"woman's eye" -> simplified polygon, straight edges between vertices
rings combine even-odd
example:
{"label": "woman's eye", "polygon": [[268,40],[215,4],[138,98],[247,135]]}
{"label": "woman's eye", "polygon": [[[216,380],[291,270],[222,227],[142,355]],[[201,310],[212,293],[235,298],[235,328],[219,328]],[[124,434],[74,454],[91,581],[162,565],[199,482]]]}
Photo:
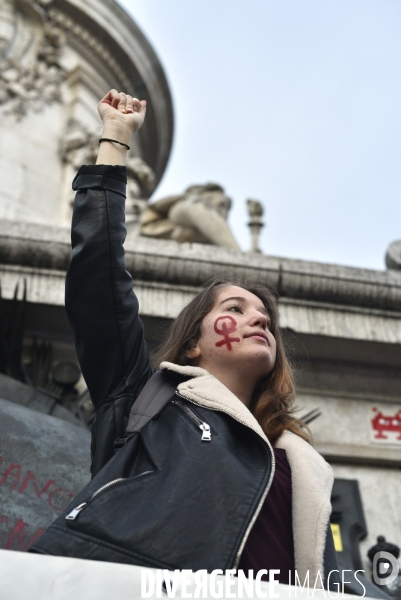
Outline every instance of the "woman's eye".
{"label": "woman's eye", "polygon": [[242,307],[241,307],[237,305],[233,305],[226,310],[231,311],[242,313]]}

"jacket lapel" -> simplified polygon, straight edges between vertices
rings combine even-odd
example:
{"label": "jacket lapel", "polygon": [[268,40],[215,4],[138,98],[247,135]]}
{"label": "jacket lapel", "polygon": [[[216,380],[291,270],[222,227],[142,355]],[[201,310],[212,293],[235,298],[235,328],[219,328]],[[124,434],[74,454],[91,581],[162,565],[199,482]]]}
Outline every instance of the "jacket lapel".
{"label": "jacket lapel", "polygon": [[177,390],[179,394],[196,404],[199,404],[209,409],[227,413],[235,419],[252,429],[271,447],[270,443],[256,419],[244,404],[223,384],[206,370],[198,367],[186,366],[181,366],[166,362],[162,362],[159,368],[173,371],[180,374],[191,378],[178,385]]}

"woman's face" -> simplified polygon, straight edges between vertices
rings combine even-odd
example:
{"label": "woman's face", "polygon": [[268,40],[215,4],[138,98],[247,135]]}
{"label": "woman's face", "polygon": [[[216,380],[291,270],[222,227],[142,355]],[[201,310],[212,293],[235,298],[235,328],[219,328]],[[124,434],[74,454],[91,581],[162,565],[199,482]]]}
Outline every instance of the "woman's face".
{"label": "woman's face", "polygon": [[242,371],[258,381],[270,373],[274,366],[276,358],[276,342],[270,330],[270,318],[261,300],[256,296],[243,288],[235,286],[230,286],[222,289],[219,293],[212,309],[204,319],[201,328],[201,334],[196,346],[187,352],[187,356],[198,366],[215,373],[217,369],[233,369]]}

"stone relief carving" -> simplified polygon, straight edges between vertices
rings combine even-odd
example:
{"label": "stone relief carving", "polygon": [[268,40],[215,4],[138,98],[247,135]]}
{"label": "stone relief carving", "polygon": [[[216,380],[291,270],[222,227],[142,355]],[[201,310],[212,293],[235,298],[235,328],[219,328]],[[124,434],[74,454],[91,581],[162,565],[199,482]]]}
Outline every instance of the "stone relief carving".
{"label": "stone relief carving", "polygon": [[141,235],[157,238],[169,239],[181,242],[194,242],[211,244],[240,250],[227,223],[228,212],[231,207],[231,199],[226,196],[222,187],[213,183],[203,185],[194,185],[187,188],[183,194],[170,196],[159,200],[147,206],[143,211],[140,218],[140,231]]}
{"label": "stone relief carving", "polygon": [[76,171],[82,164],[95,164],[99,145],[98,141],[99,137],[89,131],[87,127],[81,122],[76,119],[72,118],[68,120],[65,133],[62,140],[60,148],[60,157],[63,162],[71,165]]}
{"label": "stone relief carving", "polygon": [[148,204],[148,199],[155,188],[156,184],[156,177],[154,172],[145,161],[138,157],[133,157],[128,159],[127,164],[127,188],[126,211],[126,224],[128,235],[138,235],[140,227],[140,216],[146,208]]}
{"label": "stone relief carving", "polygon": [[[83,26],[78,23],[61,11],[51,7],[48,12],[48,16],[50,20],[64,31],[67,31],[91,49],[110,69],[113,74],[113,79],[117,78],[120,83],[120,87],[133,95],[132,81],[120,64],[115,58],[107,49],[103,43],[93,35]],[[49,0],[50,5],[54,0]]]}
{"label": "stone relief carving", "polygon": [[63,194],[63,215],[66,224],[70,222],[75,193],[71,188],[70,182],[74,175],[81,165],[86,164],[95,164],[98,150],[98,141],[99,137],[94,135],[83,123],[73,117],[67,121],[64,133],[61,139],[59,150],[59,155],[66,168],[65,177],[65,181],[69,183],[64,185]]}
{"label": "stone relief carving", "polygon": [[66,40],[65,34],[54,23],[49,20],[46,9],[52,0],[2,0],[0,8],[0,107],[4,108],[7,113],[12,113],[19,119],[26,115],[29,110],[39,111],[50,103],[61,100],[60,86],[66,76],[65,70],[61,64],[61,52]]}
{"label": "stone relief carving", "polygon": [[[138,157],[130,157],[127,162],[127,178],[126,223],[128,233],[137,232],[139,225],[139,216],[146,206],[148,198],[154,190],[156,183],[156,177],[154,172],[145,161]],[[60,157],[62,162],[70,166],[75,173],[82,164],[95,164],[99,147],[99,136],[92,132],[79,120],[72,118],[67,121],[66,130],[60,146]],[[72,207],[75,193],[69,190],[69,203]]]}

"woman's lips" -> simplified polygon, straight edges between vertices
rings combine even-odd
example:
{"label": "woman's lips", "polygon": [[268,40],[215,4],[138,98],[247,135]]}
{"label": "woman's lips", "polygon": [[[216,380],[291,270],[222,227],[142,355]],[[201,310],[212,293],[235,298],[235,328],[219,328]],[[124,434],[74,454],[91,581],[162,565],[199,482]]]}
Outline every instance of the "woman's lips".
{"label": "woman's lips", "polygon": [[259,331],[247,335],[246,338],[252,337],[256,337],[268,343],[268,339],[267,334],[261,331]]}

